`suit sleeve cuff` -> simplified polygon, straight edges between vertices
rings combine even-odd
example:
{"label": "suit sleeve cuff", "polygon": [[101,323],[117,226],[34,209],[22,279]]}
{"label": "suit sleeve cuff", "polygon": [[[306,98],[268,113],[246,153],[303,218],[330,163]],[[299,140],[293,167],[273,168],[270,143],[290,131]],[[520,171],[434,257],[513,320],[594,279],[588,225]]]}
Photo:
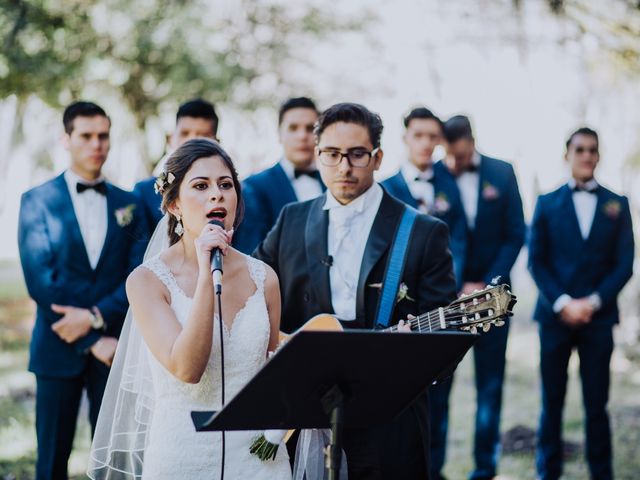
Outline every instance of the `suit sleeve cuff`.
{"label": "suit sleeve cuff", "polygon": [[594,311],[599,311],[602,305],[602,301],[600,296],[597,292],[593,292],[588,298],[589,304],[593,307]]}
{"label": "suit sleeve cuff", "polygon": [[561,312],[562,310],[572,299],[569,295],[565,294],[561,294],[553,304],[553,312],[557,314]]}

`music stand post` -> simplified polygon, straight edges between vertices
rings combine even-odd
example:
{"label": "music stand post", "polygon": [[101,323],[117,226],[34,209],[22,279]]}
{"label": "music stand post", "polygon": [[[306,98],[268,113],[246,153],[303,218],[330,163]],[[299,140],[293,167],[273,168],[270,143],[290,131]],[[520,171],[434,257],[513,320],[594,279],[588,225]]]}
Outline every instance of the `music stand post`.
{"label": "music stand post", "polygon": [[[436,333],[387,333],[372,331],[353,330],[341,332],[313,332],[303,331],[297,334],[218,412],[191,412],[196,431],[254,430],[304,428],[331,428],[331,441],[325,452],[325,463],[330,479],[337,480],[339,476],[344,429],[370,427],[388,423],[409,406],[442,374],[452,370],[478,338],[475,334],[445,331]],[[403,375],[398,375],[398,368],[403,368]]]}

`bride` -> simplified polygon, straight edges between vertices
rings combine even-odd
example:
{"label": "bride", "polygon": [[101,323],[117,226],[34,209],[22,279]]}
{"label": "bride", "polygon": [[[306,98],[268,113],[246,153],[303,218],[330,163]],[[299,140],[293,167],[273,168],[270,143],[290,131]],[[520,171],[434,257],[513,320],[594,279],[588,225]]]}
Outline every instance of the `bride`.
{"label": "bride", "polygon": [[[266,362],[268,352],[275,349],[278,339],[280,311],[280,294],[277,276],[268,266],[233,249],[230,245],[234,229],[240,222],[243,208],[239,181],[231,159],[217,143],[202,138],[187,142],[172,154],[156,184],[163,197],[162,206],[166,216],[156,229],[142,265],[132,272],[126,284],[130,307],[107,386],[92,446],[88,475],[94,479],[210,479],[220,477],[222,449],[221,432],[195,432],[190,416],[191,410],[219,410],[221,406],[220,340],[210,260],[212,250],[217,247],[224,253],[224,286],[222,294],[224,338],[225,389],[227,400],[236,394]],[[226,432],[224,472],[229,478],[291,479],[286,447],[279,448],[275,460],[263,461],[250,453],[250,446],[260,432]],[[213,219],[223,222],[224,228],[207,223]]]}

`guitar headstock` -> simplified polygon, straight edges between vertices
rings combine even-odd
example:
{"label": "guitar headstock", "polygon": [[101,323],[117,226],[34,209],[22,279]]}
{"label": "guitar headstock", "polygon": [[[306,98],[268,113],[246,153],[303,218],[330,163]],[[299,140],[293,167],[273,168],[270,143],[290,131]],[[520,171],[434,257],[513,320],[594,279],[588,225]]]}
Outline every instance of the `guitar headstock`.
{"label": "guitar headstock", "polygon": [[516,296],[511,293],[510,288],[506,283],[499,285],[490,285],[483,289],[467,295],[463,295],[447,307],[447,328],[454,328],[475,333],[480,329],[486,333],[494,325],[498,327],[504,325],[504,318],[513,315],[512,309],[516,302]]}

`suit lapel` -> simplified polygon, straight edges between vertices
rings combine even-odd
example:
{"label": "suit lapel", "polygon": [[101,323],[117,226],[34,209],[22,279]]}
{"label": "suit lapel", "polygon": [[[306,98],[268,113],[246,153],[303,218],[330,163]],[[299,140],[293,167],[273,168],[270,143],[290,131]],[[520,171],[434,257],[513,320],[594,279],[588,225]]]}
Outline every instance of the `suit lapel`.
{"label": "suit lapel", "polygon": [[418,203],[416,199],[412,195],[408,185],[401,171],[395,176],[396,180],[398,192],[399,193],[398,198],[400,200],[416,209],[418,208]]}
{"label": "suit lapel", "polygon": [[[602,228],[597,227],[600,225],[604,225],[606,222],[606,215],[604,209],[604,205],[607,199],[607,194],[603,187],[600,186],[597,190],[596,194],[597,196],[596,208],[590,230],[585,243],[591,243],[598,233],[602,232]],[[596,244],[600,244],[598,241]]]}
{"label": "suit lapel", "polygon": [[[582,246],[585,240],[582,236],[572,195],[571,189],[566,184],[563,188],[563,209],[565,213],[567,221],[566,224],[570,230],[570,235],[572,235],[577,243]],[[594,222],[595,224],[595,217]]]}
{"label": "suit lapel", "polygon": [[[318,305],[321,311],[333,313],[330,289],[329,266],[326,262],[328,254],[328,211],[322,209],[327,196],[323,195],[316,199],[311,203],[305,228],[305,238],[307,268],[309,273],[310,282],[318,300]],[[297,239],[292,239],[292,241],[297,241]]]}
{"label": "suit lapel", "polygon": [[365,297],[368,279],[373,268],[389,248],[395,235],[396,227],[404,207],[402,204],[396,201],[385,192],[373,224],[366,245],[361,266],[357,290],[356,303],[356,318],[365,319]]}
{"label": "suit lapel", "polygon": [[486,201],[484,200],[483,189],[485,182],[491,183],[489,177],[491,176],[487,170],[488,166],[484,156],[481,155],[480,165],[478,171],[479,182],[478,183],[478,195],[476,217],[474,224],[474,230],[476,230],[479,225],[484,225],[485,223],[483,216],[485,215],[486,211]]}
{"label": "suit lapel", "polygon": [[73,250],[77,252],[78,266],[82,266],[91,271],[91,266],[88,257],[87,251],[80,229],[66,180],[63,173],[55,179],[56,188],[59,193],[58,197],[52,201],[51,210],[58,218],[62,218],[64,223],[67,227],[66,231]]}
{"label": "suit lapel", "polygon": [[286,204],[296,202],[298,201],[295,191],[291,182],[279,162],[272,169],[273,185],[277,187],[272,189],[272,193],[276,196],[276,206],[278,213]]}
{"label": "suit lapel", "polygon": [[116,193],[111,185],[107,183],[107,192],[106,196],[107,204],[107,230],[102,250],[96,267],[96,271],[99,270],[106,257],[108,252],[113,245],[113,238],[118,228],[120,228],[117,224],[117,220],[114,213],[116,208],[116,199],[115,197]]}

